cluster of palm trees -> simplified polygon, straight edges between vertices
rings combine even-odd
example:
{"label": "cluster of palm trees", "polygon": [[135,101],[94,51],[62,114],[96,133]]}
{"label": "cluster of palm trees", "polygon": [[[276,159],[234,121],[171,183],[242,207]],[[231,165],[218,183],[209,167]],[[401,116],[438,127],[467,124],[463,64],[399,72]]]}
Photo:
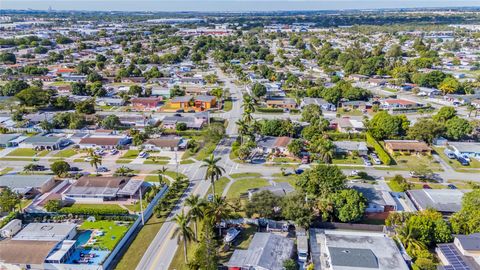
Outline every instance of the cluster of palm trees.
{"label": "cluster of palm trees", "polygon": [[[238,120],[236,123],[238,129],[238,133],[240,136],[240,141],[242,148],[241,147],[242,152],[248,153],[251,148],[255,147],[255,139],[254,135],[258,128],[258,124],[253,117],[252,114],[255,110],[255,102],[253,98],[249,95],[244,95],[243,102],[242,106],[244,110],[242,117],[242,119]],[[239,156],[245,156],[244,154]]]}
{"label": "cluster of palm trees", "polygon": [[[183,211],[175,216],[174,220],[177,225],[173,236],[176,237],[179,242],[183,242],[185,264],[188,263],[187,248],[188,242],[199,240],[198,233],[198,222],[208,223],[210,225],[219,224],[221,220],[230,217],[233,211],[233,209],[226,199],[215,194],[215,182],[221,177],[225,170],[217,164],[221,159],[212,155],[202,161],[205,163],[200,166],[206,168],[205,179],[211,181],[211,188],[213,196],[208,201],[202,198],[198,195],[190,195],[185,201],[185,205],[190,209],[187,215]],[[193,229],[189,226],[192,221],[193,223]],[[219,225],[219,235],[221,235],[221,229]]]}

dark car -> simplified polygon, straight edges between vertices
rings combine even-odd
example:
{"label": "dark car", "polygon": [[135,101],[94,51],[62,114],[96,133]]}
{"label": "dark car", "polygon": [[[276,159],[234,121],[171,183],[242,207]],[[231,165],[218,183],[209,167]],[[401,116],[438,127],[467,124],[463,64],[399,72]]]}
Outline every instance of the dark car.
{"label": "dark car", "polygon": [[457,189],[457,187],[453,184],[449,184],[448,187],[450,189]]}
{"label": "dark car", "polygon": [[428,184],[424,184],[423,187],[423,189],[431,189],[431,188]]}
{"label": "dark car", "polygon": [[469,164],[469,162],[464,158],[459,156],[458,158],[457,156],[457,161],[463,166],[468,166]]}
{"label": "dark car", "polygon": [[184,113],[184,109],[180,109],[175,112],[179,113]]}
{"label": "dark car", "polygon": [[70,167],[70,171],[73,172],[81,171],[81,169],[77,167]]}
{"label": "dark car", "polygon": [[295,169],[295,174],[297,174],[298,175],[303,173],[305,171],[302,169],[297,169],[296,171]]}

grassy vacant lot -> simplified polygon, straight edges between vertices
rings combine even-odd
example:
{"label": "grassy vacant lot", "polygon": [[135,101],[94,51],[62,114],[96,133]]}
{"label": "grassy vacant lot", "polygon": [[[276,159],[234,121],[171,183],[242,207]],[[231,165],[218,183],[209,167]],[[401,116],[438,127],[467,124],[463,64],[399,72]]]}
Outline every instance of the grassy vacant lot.
{"label": "grassy vacant lot", "polygon": [[234,179],[250,177],[260,177],[263,175],[260,173],[252,173],[248,172],[246,173],[235,173],[230,175],[230,177],[234,178]]}
{"label": "grassy vacant lot", "polygon": [[433,159],[434,158],[430,156],[404,155],[399,155],[394,157],[395,161],[396,161],[397,165],[391,167],[397,169],[402,169],[413,170],[416,168],[421,167],[425,167],[430,169],[433,171],[441,171],[443,170],[440,164]]}
{"label": "grassy vacant lot", "polygon": [[262,178],[244,178],[246,179],[241,179],[237,180],[231,185],[229,191],[228,189],[227,198],[230,199],[239,198],[241,194],[245,193],[250,189],[263,187],[269,185],[268,181]]}
{"label": "grassy vacant lot", "polygon": [[196,162],[190,159],[185,159],[187,160],[182,160],[181,159],[180,164],[184,165],[188,164],[192,164]]}
{"label": "grassy vacant lot", "polygon": [[122,238],[130,226],[116,225],[114,221],[107,221],[104,220],[92,222],[86,221],[81,225],[80,230],[101,230],[104,234],[101,236],[95,236],[96,242],[94,245],[101,248],[105,248],[109,250],[113,250],[115,246]]}
{"label": "grassy vacant lot", "polygon": [[28,148],[18,148],[14,150],[7,155],[8,156],[13,157],[11,156],[28,157],[32,157],[36,156],[41,157],[46,155],[50,152],[46,151],[42,151],[38,152],[32,149]]}
{"label": "grassy vacant lot", "polygon": [[444,153],[444,148],[438,147],[434,147],[435,152],[447,163],[454,169],[457,170],[480,169],[480,161],[476,160],[477,159],[471,158],[471,160],[470,165],[466,166],[462,166],[456,159],[449,159]]}
{"label": "grassy vacant lot", "polygon": [[68,149],[62,150],[58,152],[53,156],[55,157],[68,158],[73,156],[77,154],[77,151],[73,149],[69,148],[71,149]]}

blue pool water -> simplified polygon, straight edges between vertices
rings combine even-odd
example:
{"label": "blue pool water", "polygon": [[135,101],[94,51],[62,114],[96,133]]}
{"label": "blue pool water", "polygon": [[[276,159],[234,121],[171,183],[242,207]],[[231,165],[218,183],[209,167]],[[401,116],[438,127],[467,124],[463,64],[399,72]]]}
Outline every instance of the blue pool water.
{"label": "blue pool water", "polygon": [[92,232],[91,230],[88,230],[83,232],[78,236],[77,240],[76,245],[79,246],[85,245],[87,243],[91,236]]}
{"label": "blue pool water", "polygon": [[[105,251],[89,249],[77,248],[67,262],[67,264],[82,264],[99,265],[105,260],[110,252],[111,251]],[[82,257],[91,256],[89,255],[95,255],[87,260],[89,261],[81,263]]]}

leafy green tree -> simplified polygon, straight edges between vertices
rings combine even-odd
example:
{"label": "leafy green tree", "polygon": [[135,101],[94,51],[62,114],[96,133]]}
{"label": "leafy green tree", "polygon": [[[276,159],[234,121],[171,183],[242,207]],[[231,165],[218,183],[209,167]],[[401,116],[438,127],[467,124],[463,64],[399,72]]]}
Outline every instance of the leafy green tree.
{"label": "leafy green tree", "polygon": [[458,92],[461,86],[459,82],[455,78],[451,77],[447,77],[439,84],[439,88],[443,93],[444,94],[452,94]]}
{"label": "leafy green tree", "polygon": [[55,212],[59,211],[62,208],[61,201],[56,199],[52,199],[54,200],[50,200],[45,204],[44,208],[49,212]]}
{"label": "leafy green tree", "polygon": [[335,150],[335,146],[331,140],[321,137],[317,136],[311,139],[310,140],[310,144],[308,145],[308,149],[315,159],[319,160],[327,164],[332,162],[334,155]]}
{"label": "leafy green tree", "polygon": [[277,196],[270,191],[266,190],[260,192],[254,193],[250,199],[245,206],[245,210],[248,217],[252,217],[253,215],[257,215],[262,218],[266,218],[271,219],[277,216],[276,209],[281,206],[281,198]]}
{"label": "leafy green tree", "polygon": [[21,80],[14,80],[8,82],[4,85],[1,88],[3,97],[4,96],[13,96],[25,89],[27,89],[29,86],[25,81]]}
{"label": "leafy green tree", "polygon": [[181,86],[175,85],[174,87],[170,89],[170,97],[181,96],[185,96],[185,90],[181,88],[179,87]]}
{"label": "leafy green tree", "polygon": [[77,95],[84,96],[89,95],[88,89],[85,83],[81,82],[73,82],[72,84],[71,82],[72,94]]}
{"label": "leafy green tree", "polygon": [[376,114],[367,124],[368,129],[371,134],[374,138],[378,140],[385,139],[390,139],[399,137],[405,135],[409,125],[409,122],[405,116],[406,115],[391,115],[385,111],[381,111]]}
{"label": "leafy green tree", "polygon": [[102,80],[102,76],[96,72],[90,72],[87,76],[87,81],[92,82],[101,82]]}
{"label": "leafy green tree", "polygon": [[16,207],[20,204],[20,198],[17,193],[13,192],[10,188],[6,187],[5,189],[4,187],[0,194],[0,208],[2,212],[10,212],[14,211]]}
{"label": "leafy green tree", "polygon": [[116,115],[109,115],[103,119],[102,122],[102,126],[106,129],[117,129],[121,127],[122,125],[122,124],[118,116]]}
{"label": "leafy green tree", "polygon": [[287,195],[282,201],[282,206],[281,210],[282,212],[282,216],[286,219],[294,221],[297,224],[305,228],[311,227],[309,226],[313,218],[313,213],[311,208],[305,200],[305,194],[296,192]]}
{"label": "leafy green tree", "polygon": [[363,217],[367,203],[366,199],[364,198],[363,194],[353,189],[346,189],[338,192],[334,194],[332,199],[334,207],[334,212],[336,217],[342,222],[354,222],[359,220]]}
{"label": "leafy green tree", "polygon": [[432,144],[433,140],[443,135],[445,131],[445,127],[442,123],[426,118],[422,118],[417,121],[412,127],[410,127],[407,133],[409,138],[410,138],[427,142],[428,144]]}
{"label": "leafy green tree", "polygon": [[465,119],[456,116],[446,121],[445,128],[446,126],[446,136],[450,139],[455,140],[459,140],[464,138],[471,134],[473,130],[473,128],[469,121]]}
{"label": "leafy green tree", "polygon": [[297,270],[298,268],[298,264],[292,259],[288,259],[283,262],[283,266],[285,270]]}
{"label": "leafy green tree", "polygon": [[129,95],[140,96],[141,96],[143,92],[143,88],[141,86],[137,85],[131,85],[128,92]]}
{"label": "leafy green tree", "polygon": [[304,147],[304,141],[301,139],[294,139],[288,144],[287,148],[289,152],[295,156],[299,157]]}
{"label": "leafy green tree", "polygon": [[465,194],[462,199],[462,207],[460,211],[452,215],[449,220],[452,226],[453,231],[457,234],[469,234],[476,233],[480,232],[480,189],[475,189],[470,192]]}
{"label": "leafy green tree", "polygon": [[60,160],[56,161],[51,164],[51,170],[58,176],[62,176],[69,172],[70,168],[70,166],[67,162]]}
{"label": "leafy green tree", "polygon": [[7,52],[4,52],[0,54],[0,63],[7,64],[15,64],[16,62],[16,58],[15,54]]}
{"label": "leafy green tree", "polygon": [[265,96],[267,91],[265,86],[263,84],[259,83],[255,83],[252,88],[252,93],[255,97],[259,98]]}
{"label": "leafy green tree", "polygon": [[35,86],[31,86],[21,91],[14,96],[19,99],[22,105],[23,104],[29,106],[41,106],[46,105],[49,103],[51,94],[47,91]]}
{"label": "leafy green tree", "polygon": [[81,101],[77,103],[76,104],[75,109],[76,107],[76,112],[80,113],[89,114],[94,114],[95,112],[95,108],[94,99],[86,99],[88,100]]}
{"label": "leafy green tree", "polygon": [[320,119],[322,116],[322,111],[320,106],[316,104],[309,104],[302,109],[302,121],[304,121],[310,123],[314,120]]}
{"label": "leafy green tree", "polygon": [[68,110],[73,109],[75,105],[74,104],[68,97],[69,96],[58,96],[53,100],[52,104],[54,107],[60,110]]}
{"label": "leafy green tree", "polygon": [[187,124],[183,122],[178,122],[180,123],[176,123],[176,130],[179,131],[183,131],[187,130]]}
{"label": "leafy green tree", "polygon": [[454,107],[449,106],[445,106],[441,108],[440,109],[435,115],[433,115],[432,119],[437,122],[441,122],[443,123],[452,118],[456,116],[456,111]]}
{"label": "leafy green tree", "polygon": [[319,197],[324,197],[330,194],[345,189],[345,184],[346,178],[340,169],[336,166],[318,165],[313,168],[306,171],[299,177],[297,181],[297,185],[299,188],[310,196]]}
{"label": "leafy green tree", "polygon": [[209,84],[214,84],[218,82],[218,76],[214,74],[209,74],[204,76],[204,80]]}

